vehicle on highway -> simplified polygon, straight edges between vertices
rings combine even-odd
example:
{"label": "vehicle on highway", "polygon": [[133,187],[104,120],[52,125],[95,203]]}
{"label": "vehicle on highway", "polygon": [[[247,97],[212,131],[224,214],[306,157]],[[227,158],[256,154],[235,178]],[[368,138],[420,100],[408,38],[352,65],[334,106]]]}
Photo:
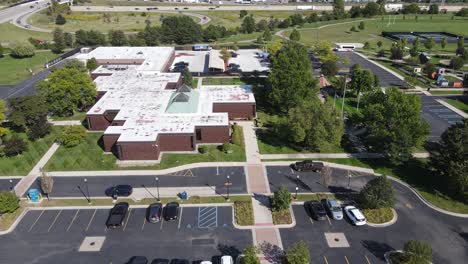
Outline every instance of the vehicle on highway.
{"label": "vehicle on highway", "polygon": [[129,262],[126,263],[128,264],[146,264],[148,263],[148,259],[146,257],[142,256],[134,256],[130,258]]}
{"label": "vehicle on highway", "polygon": [[184,259],[172,259],[170,263],[171,264],[190,264],[188,260]]}
{"label": "vehicle on highway", "polygon": [[163,205],[160,203],[154,203],[150,205],[149,206],[147,209],[147,221],[151,223],[156,223],[160,221],[162,213]]}
{"label": "vehicle on highway", "polygon": [[324,207],[320,201],[312,200],[305,203],[306,207],[309,212],[311,216],[314,220],[326,220],[327,216],[327,213]]}
{"label": "vehicle on highway", "polygon": [[214,7],[210,7],[209,10],[214,10],[215,8]]}
{"label": "vehicle on highway", "polygon": [[152,264],[168,264],[171,262],[167,259],[166,259],[156,258],[158,259],[154,259],[151,263]]}
{"label": "vehicle on highway", "polygon": [[173,9],[177,10],[180,8],[176,7]]}
{"label": "vehicle on highway", "polygon": [[182,8],[185,10],[186,10],[190,9],[187,7]]}
{"label": "vehicle on highway", "polygon": [[221,259],[220,264],[234,264],[233,258],[231,256],[225,255],[226,256],[222,256]]}
{"label": "vehicle on highway", "polygon": [[120,196],[125,197],[127,197],[131,195],[133,191],[133,187],[129,185],[117,185],[107,189],[105,192],[106,195],[114,198],[115,199]]}
{"label": "vehicle on highway", "polygon": [[365,217],[363,214],[357,207],[353,206],[349,205],[351,206],[346,206],[345,205],[344,210],[347,216],[354,225],[359,226],[365,225],[367,222]]}
{"label": "vehicle on highway", "polygon": [[92,8],[88,7],[85,9],[89,10]]}
{"label": "vehicle on highway", "polygon": [[331,216],[334,220],[342,220],[343,218],[343,214],[342,209],[337,200],[333,199],[326,199],[321,201],[324,201],[326,209],[327,209]]}
{"label": "vehicle on highway", "polygon": [[323,169],[324,165],[322,162],[316,162],[309,160],[304,160],[306,161],[297,162],[292,165],[293,169],[294,169],[297,171],[310,171],[319,172]]}
{"label": "vehicle on highway", "polygon": [[179,204],[176,202],[171,202],[167,204],[166,205],[164,208],[164,219],[167,221],[174,221],[178,219],[179,209]]}
{"label": "vehicle on highway", "polygon": [[106,222],[106,226],[109,228],[116,228],[122,226],[124,223],[125,218],[128,211],[129,205],[127,202],[120,202],[115,205],[110,211],[108,218]]}

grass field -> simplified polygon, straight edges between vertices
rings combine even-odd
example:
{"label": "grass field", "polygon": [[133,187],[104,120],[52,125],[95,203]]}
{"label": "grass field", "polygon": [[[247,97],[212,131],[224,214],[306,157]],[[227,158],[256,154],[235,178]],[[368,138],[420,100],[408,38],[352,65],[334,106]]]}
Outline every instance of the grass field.
{"label": "grass field", "polygon": [[233,153],[227,154],[221,151],[214,145],[209,145],[205,146],[206,150],[205,154],[175,154],[165,153],[162,157],[160,165],[140,167],[118,167],[116,164],[117,158],[111,154],[105,154],[99,143],[102,133],[87,133],[85,142],[75,147],[68,148],[61,146],[47,164],[45,168],[49,171],[62,171],[69,170],[73,171],[82,170],[104,170],[127,169],[162,169],[187,164],[201,162],[207,162],[222,161],[226,162],[235,161],[245,161],[245,152],[243,147],[232,145]]}
{"label": "grass field", "polygon": [[463,93],[463,91],[451,90],[440,90],[432,91],[431,89],[430,93],[436,95],[462,95]]}
{"label": "grass field", "polygon": [[[90,29],[98,30],[105,32],[112,30],[136,31],[144,29],[146,20],[150,20],[152,25],[160,25],[161,18],[164,16],[177,16],[180,14],[167,12],[164,14],[157,12],[146,13],[146,16],[140,15],[144,12],[109,12],[110,18],[110,22],[103,19],[104,12],[74,12],[69,15],[65,15],[67,22],[66,24],[59,27],[68,32],[74,32],[80,29],[87,30],[92,30]],[[40,28],[50,29],[54,29],[57,27],[54,18],[46,15],[45,11],[39,12],[27,18],[30,24]],[[197,22],[200,20],[195,17],[191,17]]]}
{"label": "grass field", "polygon": [[52,35],[48,33],[38,32],[20,28],[9,23],[0,24],[0,43],[7,46],[10,44],[17,42],[27,42],[29,37],[32,37],[37,39],[46,40],[52,40]]}
{"label": "grass field", "polygon": [[[21,155],[13,157],[0,157],[0,175],[5,176],[22,176],[27,175],[53,143],[61,131],[61,127],[53,127],[51,133],[42,139],[31,141],[27,140],[28,144],[27,150]],[[27,139],[26,135],[22,133],[18,135],[22,138]]]}
{"label": "grass field", "polygon": [[239,78],[203,78],[202,85],[242,85],[246,83]]}
{"label": "grass field", "polygon": [[29,68],[31,68],[33,74],[38,73],[44,69],[43,65],[48,61],[60,55],[59,54],[55,54],[50,51],[36,51],[36,53],[33,57],[29,58],[17,59],[7,55],[0,59],[0,84],[3,85],[11,84],[15,84],[28,78],[31,77],[31,72],[29,72]]}
{"label": "grass field", "polygon": [[76,112],[73,114],[75,115],[62,117],[58,116],[51,116],[51,120],[52,119],[55,121],[61,121],[78,120],[83,121],[86,117],[86,112]]}
{"label": "grass field", "polygon": [[459,99],[445,99],[446,102],[462,111],[465,111],[463,112],[468,113],[468,99],[465,98],[465,100]]}

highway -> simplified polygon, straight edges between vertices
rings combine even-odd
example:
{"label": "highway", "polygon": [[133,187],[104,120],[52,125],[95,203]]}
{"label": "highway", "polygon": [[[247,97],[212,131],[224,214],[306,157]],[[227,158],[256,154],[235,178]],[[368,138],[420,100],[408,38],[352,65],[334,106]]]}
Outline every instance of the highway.
{"label": "highway", "polygon": [[0,10],[0,23],[3,23],[18,19],[27,14],[33,13],[43,9],[47,7],[47,2],[48,4],[49,0],[37,0],[39,1],[31,2],[12,7]]}

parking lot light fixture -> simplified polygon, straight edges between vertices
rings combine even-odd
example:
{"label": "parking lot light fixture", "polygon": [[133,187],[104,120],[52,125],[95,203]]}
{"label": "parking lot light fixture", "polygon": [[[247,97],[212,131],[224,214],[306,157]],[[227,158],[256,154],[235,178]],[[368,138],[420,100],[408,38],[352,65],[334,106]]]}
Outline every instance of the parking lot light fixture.
{"label": "parking lot light fixture", "polygon": [[91,204],[92,202],[89,192],[89,190],[87,178],[84,178],[84,182],[86,186],[86,193],[88,204]]}
{"label": "parking lot light fixture", "polygon": [[10,191],[13,191],[13,180],[11,179],[9,179],[10,187]]}
{"label": "parking lot light fixture", "polygon": [[155,177],[157,188],[157,201],[160,202],[160,198],[159,185],[159,178],[157,177]]}
{"label": "parking lot light fixture", "polygon": [[298,198],[298,189],[299,189],[296,185],[295,192],[295,198],[293,199],[297,200]]}
{"label": "parking lot light fixture", "polygon": [[231,185],[230,181],[230,177],[231,176],[227,175],[227,184],[226,182],[227,188],[227,196],[226,201],[230,201],[230,196],[229,198],[230,194],[230,185]]}

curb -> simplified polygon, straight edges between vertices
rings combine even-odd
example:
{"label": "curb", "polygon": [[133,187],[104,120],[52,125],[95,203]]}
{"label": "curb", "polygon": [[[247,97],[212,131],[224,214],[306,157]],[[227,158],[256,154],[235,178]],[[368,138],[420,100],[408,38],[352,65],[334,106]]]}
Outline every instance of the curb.
{"label": "curb", "polygon": [[22,219],[24,216],[24,215],[31,209],[26,207],[22,212],[15,220],[10,226],[7,230],[1,231],[0,232],[0,236],[3,235],[5,235],[13,231]]}
{"label": "curb", "polygon": [[290,213],[291,217],[291,224],[284,224],[274,225],[274,227],[279,228],[291,228],[295,226],[296,224],[296,222],[294,214],[292,207],[292,203],[289,208]]}
{"label": "curb", "polygon": [[391,208],[391,209],[393,213],[393,218],[389,221],[385,223],[373,223],[367,222],[367,225],[371,227],[379,228],[386,227],[390,226],[397,222],[398,218],[398,215],[395,209]]}
{"label": "curb", "polygon": [[[326,162],[322,162],[326,165],[333,168],[346,169],[365,173],[374,174],[374,170],[369,168],[357,167],[358,166],[345,165],[336,163]],[[284,166],[288,165],[288,166],[296,161],[302,161],[299,159],[295,160],[287,161],[262,161],[262,163],[265,167],[268,166]]]}

